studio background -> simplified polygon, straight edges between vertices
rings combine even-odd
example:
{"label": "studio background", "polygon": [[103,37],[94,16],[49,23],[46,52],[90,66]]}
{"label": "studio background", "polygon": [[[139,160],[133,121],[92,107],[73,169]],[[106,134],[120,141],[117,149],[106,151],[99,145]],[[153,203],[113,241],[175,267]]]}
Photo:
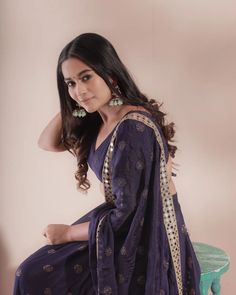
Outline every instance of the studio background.
{"label": "studio background", "polygon": [[43,151],[37,147],[38,137],[45,126],[59,110],[59,101],[56,82],[56,67],[59,54],[62,49],[71,39],[84,32],[95,32],[105,36],[110,40],[142,91],[150,97],[164,103],[162,110],[168,113],[168,121],[174,121],[176,125],[176,143],[178,151],[174,161],[179,165],[175,181],[179,199],[192,241],[204,242],[221,248],[228,252],[231,257],[230,272],[224,275],[222,281],[222,295],[232,294],[236,272],[235,235],[235,175],[236,159],[235,155],[236,137],[235,125],[236,91],[235,87],[236,75],[236,3],[230,0],[220,1],[207,0],[203,1],[141,1],[137,0],[121,1],[48,0],[34,1],[0,0],[0,17],[1,49],[0,96],[1,175],[0,192],[1,196],[0,213],[0,266],[1,276],[0,295],[11,295],[15,270],[21,261],[46,243],[41,233],[47,224],[54,223],[70,224],[103,201],[95,175],[90,170],[89,175],[92,186],[87,196],[77,192],[74,174],[76,167],[75,159],[68,152],[56,153]]}

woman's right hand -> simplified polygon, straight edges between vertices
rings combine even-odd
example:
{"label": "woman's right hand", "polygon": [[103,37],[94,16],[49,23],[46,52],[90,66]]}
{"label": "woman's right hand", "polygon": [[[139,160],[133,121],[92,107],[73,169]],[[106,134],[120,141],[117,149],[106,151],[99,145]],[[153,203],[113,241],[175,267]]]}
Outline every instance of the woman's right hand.
{"label": "woman's right hand", "polygon": [[71,241],[70,236],[70,225],[60,224],[49,224],[43,231],[42,233],[45,238],[46,238],[48,246],[49,245],[54,245],[59,244],[66,243]]}

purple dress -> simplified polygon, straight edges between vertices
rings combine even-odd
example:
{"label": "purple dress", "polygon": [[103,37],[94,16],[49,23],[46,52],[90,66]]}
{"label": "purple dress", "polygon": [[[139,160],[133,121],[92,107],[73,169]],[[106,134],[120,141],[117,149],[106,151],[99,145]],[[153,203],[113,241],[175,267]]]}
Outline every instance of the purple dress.
{"label": "purple dress", "polygon": [[74,224],[90,221],[88,241],[66,243],[58,245],[47,245],[41,248],[23,261],[16,271],[14,289],[14,295],[90,295],[94,294],[131,295],[199,295],[200,268],[189,237],[178,200],[177,194],[172,196],[169,194],[165,163],[168,158],[168,149],[162,133],[150,114],[144,111],[129,111],[95,151],[95,141],[91,147],[88,159],[88,163],[99,179],[104,184],[105,202],[98,206],[78,220]]}

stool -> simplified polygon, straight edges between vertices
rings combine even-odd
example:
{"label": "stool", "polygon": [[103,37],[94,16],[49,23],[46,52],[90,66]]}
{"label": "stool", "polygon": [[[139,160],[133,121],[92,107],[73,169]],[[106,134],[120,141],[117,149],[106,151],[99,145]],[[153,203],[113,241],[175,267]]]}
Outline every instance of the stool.
{"label": "stool", "polygon": [[220,278],[222,274],[226,272],[229,268],[229,257],[226,252],[221,249],[202,243],[193,242],[193,246],[198,260],[200,265],[201,270],[201,274],[200,287],[201,295],[207,295],[210,288],[211,288],[212,294],[216,295],[220,295],[220,288],[221,290],[220,282]]}

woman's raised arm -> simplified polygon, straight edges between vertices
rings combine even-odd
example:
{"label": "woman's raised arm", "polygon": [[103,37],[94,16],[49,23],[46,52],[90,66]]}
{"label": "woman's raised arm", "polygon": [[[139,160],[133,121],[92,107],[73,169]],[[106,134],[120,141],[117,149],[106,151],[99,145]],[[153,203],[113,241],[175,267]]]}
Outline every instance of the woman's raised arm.
{"label": "woman's raised arm", "polygon": [[59,112],[48,124],[44,129],[40,135],[38,141],[38,146],[42,149],[48,151],[59,152],[67,150],[61,141],[61,129],[62,125],[61,118],[61,113]]}

